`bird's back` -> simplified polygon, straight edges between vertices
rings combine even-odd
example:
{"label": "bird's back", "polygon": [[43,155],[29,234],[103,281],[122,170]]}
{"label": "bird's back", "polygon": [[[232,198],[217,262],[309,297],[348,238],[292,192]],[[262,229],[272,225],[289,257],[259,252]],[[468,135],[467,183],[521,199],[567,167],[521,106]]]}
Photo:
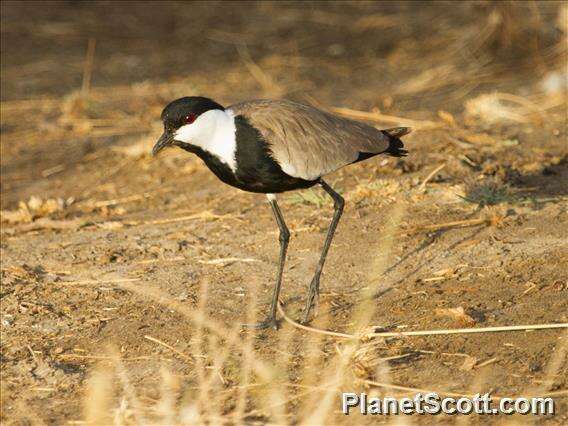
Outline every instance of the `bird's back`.
{"label": "bird's back", "polygon": [[268,144],[274,158],[288,175],[304,179],[312,180],[359,160],[390,150],[394,138],[387,133],[366,124],[333,115],[313,107],[286,100],[253,100],[236,104],[227,108],[236,116],[242,116],[258,130]]}

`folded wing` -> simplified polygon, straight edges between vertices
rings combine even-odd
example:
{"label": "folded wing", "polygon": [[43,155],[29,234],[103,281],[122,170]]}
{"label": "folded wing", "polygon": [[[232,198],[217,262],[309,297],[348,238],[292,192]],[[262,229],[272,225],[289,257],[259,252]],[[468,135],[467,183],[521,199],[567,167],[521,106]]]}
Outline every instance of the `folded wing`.
{"label": "folded wing", "polygon": [[228,108],[237,116],[242,115],[258,130],[268,144],[274,159],[286,173],[292,176],[308,180],[314,180],[324,175],[363,158],[388,151],[393,136],[365,124],[330,114],[312,107],[285,100],[254,100],[233,105]]}

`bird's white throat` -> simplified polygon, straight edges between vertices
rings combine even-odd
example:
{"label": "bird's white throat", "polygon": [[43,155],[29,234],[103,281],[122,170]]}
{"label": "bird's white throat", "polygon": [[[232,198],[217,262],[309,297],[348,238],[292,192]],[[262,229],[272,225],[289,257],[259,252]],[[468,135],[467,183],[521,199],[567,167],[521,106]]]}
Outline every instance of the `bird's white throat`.
{"label": "bird's white throat", "polygon": [[199,116],[192,124],[187,124],[179,128],[175,133],[174,139],[183,142],[196,146],[214,155],[229,166],[234,172],[236,169],[236,161],[235,157],[236,145],[236,128],[234,120],[234,116],[231,110],[220,110],[216,109],[207,111]]}

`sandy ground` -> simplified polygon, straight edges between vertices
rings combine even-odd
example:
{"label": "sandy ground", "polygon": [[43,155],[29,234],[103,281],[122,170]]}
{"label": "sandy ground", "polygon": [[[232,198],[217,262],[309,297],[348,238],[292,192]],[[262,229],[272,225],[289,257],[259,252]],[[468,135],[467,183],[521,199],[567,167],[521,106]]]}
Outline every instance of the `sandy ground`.
{"label": "sandy ground", "polygon": [[[263,383],[257,374],[243,382],[243,364],[253,358],[279,369],[271,376],[286,407],[280,419],[258,401],[269,397],[252,388],[245,398],[245,423],[344,423],[352,420],[338,413],[339,390],[361,392],[364,379],[424,389],[520,396],[567,390],[567,336],[563,329],[376,340],[371,346],[358,348],[352,379],[335,392],[333,406],[319,417],[310,417],[324,401],[318,386],[330,373],[343,342],[282,323],[282,329],[253,332],[238,329],[253,313],[260,318],[267,309],[278,260],[277,228],[263,196],[247,194],[219,183],[197,158],[170,149],[157,158],[149,157],[152,143],[160,134],[159,114],[166,102],[182,95],[205,94],[225,104],[257,97],[285,97],[331,109],[338,106],[371,113],[374,124],[384,127],[408,123],[417,129],[405,139],[411,154],[406,159],[377,158],[340,170],[327,178],[346,197],[346,206],[322,278],[322,292],[317,317],[312,326],[349,333],[356,332],[362,314],[368,323],[387,331],[568,323],[568,152],[565,89],[543,86],[562,70],[566,53],[545,34],[536,60],[515,35],[504,53],[490,43],[501,36],[487,24],[492,8],[464,4],[214,4],[53,3],[50,7],[2,2],[2,420],[4,424],[74,424],[97,417],[89,398],[117,397],[109,405],[117,424],[138,424],[142,412],[151,423],[177,423],[153,406],[164,395],[164,382],[175,379],[177,395],[192,397],[208,375],[210,390],[224,395],[211,424],[227,419],[238,409],[237,395],[246,384]],[[332,204],[318,189],[283,195],[278,199],[292,233],[282,297],[288,315],[298,319],[332,212]],[[206,339],[188,316],[200,311],[237,341]],[[537,422],[568,423],[566,398],[558,397],[556,417],[536,418]],[[89,379],[102,371],[116,383],[98,393]],[[96,41],[92,72],[84,59],[88,38]],[[513,95],[495,106],[482,95],[498,92]],[[542,9],[540,18],[554,27],[556,7]],[[466,420],[483,423],[504,420],[468,417]],[[177,396],[170,410],[178,410],[185,397]],[[405,422],[430,422],[432,418],[408,417]],[[457,422],[458,417],[436,417],[435,422]],[[301,397],[306,380],[313,392]],[[410,354],[389,362],[376,360]],[[90,74],[81,96],[82,80]]]}

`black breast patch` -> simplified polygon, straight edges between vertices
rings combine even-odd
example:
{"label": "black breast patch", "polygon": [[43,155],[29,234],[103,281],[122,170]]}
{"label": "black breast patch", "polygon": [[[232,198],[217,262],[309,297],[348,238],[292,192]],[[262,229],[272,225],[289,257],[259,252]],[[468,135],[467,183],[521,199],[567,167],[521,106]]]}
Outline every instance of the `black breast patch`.
{"label": "black breast patch", "polygon": [[216,156],[206,151],[199,147],[185,143],[177,143],[176,145],[189,152],[196,154],[221,181],[229,185],[243,189],[230,167]]}

